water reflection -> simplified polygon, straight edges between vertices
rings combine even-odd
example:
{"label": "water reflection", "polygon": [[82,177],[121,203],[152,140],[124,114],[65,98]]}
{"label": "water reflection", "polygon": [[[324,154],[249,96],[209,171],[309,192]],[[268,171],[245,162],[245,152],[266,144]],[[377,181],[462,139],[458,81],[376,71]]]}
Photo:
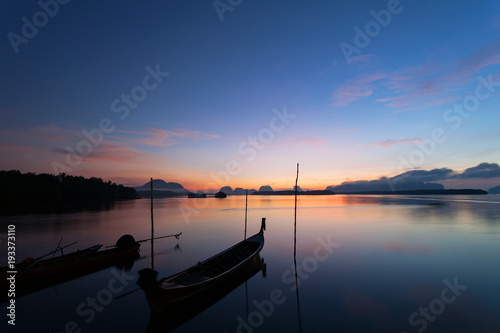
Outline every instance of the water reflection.
{"label": "water reflection", "polygon": [[[409,324],[409,316],[440,295],[445,278],[452,282],[454,278],[470,287],[431,324],[424,333],[463,331],[500,332],[500,309],[498,285],[500,278],[500,265],[497,258],[500,249],[499,196],[385,196],[337,196],[299,196],[295,238],[293,218],[294,197],[249,197],[248,231],[257,230],[261,215],[267,217],[266,245],[260,254],[269,262],[266,280],[257,273],[222,297],[176,328],[175,332],[238,332],[238,317],[246,318],[256,310],[254,303],[269,300],[272,290],[282,290],[282,301],[254,332],[319,332],[416,332],[418,327]],[[16,303],[20,332],[62,332],[69,321],[75,321],[83,332],[139,332],[169,329],[170,319],[156,321],[152,317],[143,291],[113,301],[89,323],[75,312],[76,308],[89,297],[96,297],[114,276],[110,268],[65,283],[19,298]],[[166,239],[155,243],[155,268],[160,271],[160,276],[168,276],[186,269],[189,265],[228,248],[244,235],[244,197],[231,196],[223,201],[208,198],[195,204],[195,199],[179,198],[155,199],[155,234],[162,235],[183,232],[181,240]],[[137,240],[150,237],[150,201],[141,199],[117,204],[110,210],[54,215],[39,215],[4,217],[0,220],[0,233],[5,231],[8,224],[15,224],[19,243],[16,253],[18,259],[42,254],[56,245],[62,236],[69,242],[78,240],[80,249],[100,243],[111,246],[122,233],[132,234]],[[315,272],[304,274],[304,259],[314,255],[319,239],[328,237],[343,245],[327,260],[319,262]],[[137,278],[139,269],[150,267],[150,244],[145,242],[141,247],[143,259],[136,261],[127,276]],[[133,280],[123,288],[120,295],[138,287]],[[182,246],[182,251],[175,250],[176,243]]]}

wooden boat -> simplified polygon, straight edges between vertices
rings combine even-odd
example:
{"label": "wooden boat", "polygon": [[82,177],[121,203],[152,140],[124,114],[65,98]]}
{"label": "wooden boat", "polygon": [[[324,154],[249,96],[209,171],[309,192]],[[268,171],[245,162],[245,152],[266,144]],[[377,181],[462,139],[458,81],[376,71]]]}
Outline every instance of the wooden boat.
{"label": "wooden boat", "polygon": [[[114,265],[121,266],[119,265],[130,266],[130,260],[134,261],[138,256],[138,251],[140,246],[131,235],[124,235],[117,241],[116,246],[112,249],[102,251],[98,251],[103,245],[98,244],[88,248],[52,258],[42,260],[26,259],[21,263],[15,265],[14,270],[6,266],[0,268],[0,283],[2,290],[8,290],[8,285],[7,277],[15,275],[15,289],[16,297],[23,295],[63,282],[92,273]],[[13,271],[17,273],[9,273]]]}
{"label": "wooden boat", "polygon": [[215,304],[259,272],[261,271],[265,277],[266,265],[263,260],[258,253],[242,270],[229,281],[222,283],[217,286],[195,296],[189,298],[189,301],[176,303],[176,305],[168,308],[161,312],[154,313],[150,318],[147,330],[147,333],[162,333],[171,331],[188,321],[203,311]]}
{"label": "wooden boat", "polygon": [[138,272],[140,276],[137,283],[145,291],[151,310],[153,314],[177,307],[181,307],[187,304],[195,304],[197,300],[237,280],[240,276],[248,273],[249,268],[260,261],[259,253],[264,245],[265,218],[263,218],[260,231],[256,234],[246,239],[210,258],[174,275],[156,281],[158,272],[151,269],[144,269]]}

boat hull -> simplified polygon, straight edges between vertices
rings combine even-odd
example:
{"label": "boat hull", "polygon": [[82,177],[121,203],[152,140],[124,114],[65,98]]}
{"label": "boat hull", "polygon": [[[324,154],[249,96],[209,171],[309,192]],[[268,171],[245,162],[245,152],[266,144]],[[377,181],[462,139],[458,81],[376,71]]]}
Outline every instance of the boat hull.
{"label": "boat hull", "polygon": [[217,292],[218,289],[239,280],[255,267],[262,266],[263,264],[259,254],[265,242],[262,229],[259,233],[210,258],[175,275],[157,281],[148,288],[147,284],[141,286],[145,290],[149,305],[153,314],[186,304],[194,304],[199,298],[208,293]]}
{"label": "boat hull", "polygon": [[165,332],[172,330],[181,325],[216,303],[259,272],[265,272],[266,265],[258,253],[253,259],[240,268],[238,274],[233,275],[222,283],[216,285],[211,288],[205,289],[187,298],[173,302],[164,303],[163,299],[156,299],[162,304],[156,304],[157,311],[152,313],[147,330],[148,333]]}
{"label": "boat hull", "polygon": [[[6,267],[0,268],[0,277],[1,281],[0,286],[3,290],[8,290],[8,276],[15,275],[16,297],[18,297],[64,282],[116,265],[117,266],[130,266],[139,255],[140,244],[136,244],[135,246],[123,249],[118,248],[102,251],[90,251],[91,248],[71,253],[63,256],[40,261],[32,266],[32,268],[26,268],[30,265],[23,263],[16,265],[17,273],[13,274],[7,272],[11,271]],[[5,295],[0,298],[2,302],[6,300]]]}

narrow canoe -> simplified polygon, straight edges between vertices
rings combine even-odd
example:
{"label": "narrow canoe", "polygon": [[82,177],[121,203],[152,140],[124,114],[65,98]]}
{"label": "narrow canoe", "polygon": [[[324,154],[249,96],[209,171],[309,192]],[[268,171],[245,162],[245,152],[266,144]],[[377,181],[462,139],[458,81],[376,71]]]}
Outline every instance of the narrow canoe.
{"label": "narrow canoe", "polygon": [[265,218],[263,218],[261,229],[258,233],[242,241],[210,258],[174,275],[156,281],[158,272],[150,269],[144,269],[138,272],[140,276],[138,282],[139,286],[145,291],[152,313],[158,313],[173,307],[181,306],[184,303],[192,303],[194,299],[213,291],[226,284],[230,284],[241,276],[247,273],[250,266],[254,265],[257,257],[260,261],[259,253],[264,245]]}
{"label": "narrow canoe", "polygon": [[138,257],[138,251],[141,245],[136,243],[131,235],[126,235],[119,239],[127,239],[127,242],[117,242],[117,246],[112,249],[102,251],[98,251],[102,246],[101,244],[56,257],[38,261],[30,260],[26,260],[21,263],[15,265],[15,273],[8,273],[13,270],[6,266],[0,268],[0,284],[3,291],[8,287],[9,281],[6,279],[10,276],[15,276],[15,293],[17,297],[63,282],[92,273],[105,268],[115,265],[128,265],[127,261],[133,260]]}
{"label": "narrow canoe", "polygon": [[238,287],[243,284],[252,277],[261,271],[265,277],[266,265],[258,253],[249,263],[245,264],[243,269],[228,282],[221,283],[215,287],[198,294],[189,298],[189,301],[179,302],[174,306],[169,308],[164,311],[152,314],[147,329],[147,333],[162,333],[171,331],[188,321],[203,311],[215,304]]}

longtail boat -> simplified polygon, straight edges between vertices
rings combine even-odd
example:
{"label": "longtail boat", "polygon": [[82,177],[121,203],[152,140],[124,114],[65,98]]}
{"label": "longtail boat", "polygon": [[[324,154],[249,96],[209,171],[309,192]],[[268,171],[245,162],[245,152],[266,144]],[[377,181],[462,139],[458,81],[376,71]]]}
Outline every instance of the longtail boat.
{"label": "longtail boat", "polygon": [[157,280],[158,271],[150,269],[142,269],[139,273],[138,285],[144,290],[152,313],[157,314],[166,310],[191,306],[207,296],[222,290],[225,286],[230,285],[258,267],[262,268],[263,264],[259,254],[264,245],[265,218],[263,218],[260,231],[256,234],[217,254],[183,271],[171,276]]}
{"label": "longtail boat", "polygon": [[[114,265],[121,266],[119,265],[127,266],[139,256],[138,251],[141,245],[130,235],[124,235],[117,242],[113,249],[99,251],[102,245],[98,244],[88,248],[48,259],[39,260],[45,256],[38,259],[26,259],[22,262],[11,267],[5,266],[0,268],[0,288],[7,291],[10,283],[7,278],[11,276],[15,276],[15,293],[17,297],[63,282],[95,272]],[[63,248],[59,248],[49,253],[58,252]],[[5,301],[4,297],[7,293],[0,298],[1,301]]]}
{"label": "longtail boat", "polygon": [[203,311],[216,303],[259,272],[262,271],[263,276],[265,276],[267,263],[266,265],[258,253],[251,261],[244,265],[245,267],[229,281],[222,283],[217,286],[195,296],[190,297],[188,301],[176,303],[175,307],[170,307],[164,311],[153,314],[150,318],[146,333],[161,333],[168,332],[176,328],[185,323]]}

